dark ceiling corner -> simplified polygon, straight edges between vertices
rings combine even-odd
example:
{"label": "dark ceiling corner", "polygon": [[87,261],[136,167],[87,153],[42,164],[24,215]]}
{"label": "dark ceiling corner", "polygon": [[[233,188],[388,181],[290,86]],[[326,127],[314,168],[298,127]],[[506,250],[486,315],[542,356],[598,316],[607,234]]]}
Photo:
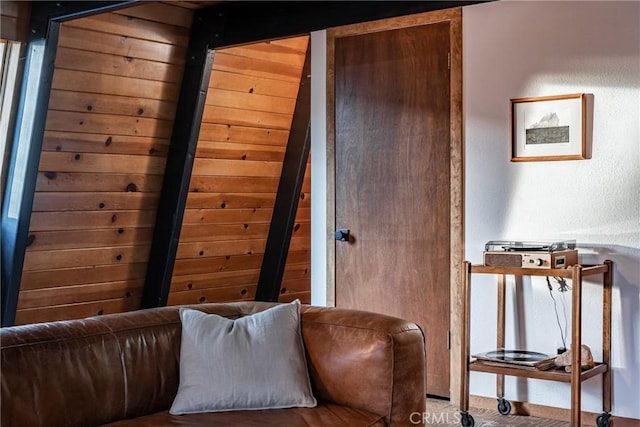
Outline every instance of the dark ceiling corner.
{"label": "dark ceiling corner", "polygon": [[400,16],[483,3],[487,1],[331,1],[302,1],[298,2],[286,1],[225,1],[200,10],[196,13],[196,18],[199,14],[205,20],[211,19],[215,16],[224,18],[224,27],[213,27],[208,41],[209,48],[226,47],[246,43],[305,34],[314,31],[340,26]]}

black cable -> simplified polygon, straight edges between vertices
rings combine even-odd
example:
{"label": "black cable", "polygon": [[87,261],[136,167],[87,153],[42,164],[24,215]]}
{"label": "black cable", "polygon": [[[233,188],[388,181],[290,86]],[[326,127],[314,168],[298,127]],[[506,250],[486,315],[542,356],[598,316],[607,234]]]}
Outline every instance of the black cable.
{"label": "black cable", "polygon": [[559,315],[557,308],[557,303],[555,298],[553,295],[552,291],[552,287],[548,276],[547,275],[546,279],[550,295],[553,301],[555,314],[560,333],[563,346],[563,348],[566,348],[565,335],[563,332],[563,330],[560,322]]}
{"label": "black cable", "polygon": [[566,337],[567,335],[568,322],[567,317],[567,305],[566,300],[567,296],[567,292],[569,288],[566,282],[563,278],[556,279],[560,285],[559,291],[562,293],[561,304],[562,304],[564,323],[564,333]]}

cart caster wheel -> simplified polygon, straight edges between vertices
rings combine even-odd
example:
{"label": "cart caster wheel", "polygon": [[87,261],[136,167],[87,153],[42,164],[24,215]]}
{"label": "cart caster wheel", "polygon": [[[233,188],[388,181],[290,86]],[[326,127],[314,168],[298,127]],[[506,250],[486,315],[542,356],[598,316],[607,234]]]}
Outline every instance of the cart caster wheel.
{"label": "cart caster wheel", "polygon": [[604,412],[606,413],[603,413],[597,417],[596,422],[597,427],[610,427],[611,424],[610,419],[611,414]]}
{"label": "cart caster wheel", "polygon": [[511,411],[511,405],[509,401],[503,398],[499,398],[497,408],[499,413],[503,415],[508,415]]}
{"label": "cart caster wheel", "polygon": [[474,427],[475,423],[474,418],[467,412],[465,411],[460,413],[461,415],[461,426],[464,427]]}

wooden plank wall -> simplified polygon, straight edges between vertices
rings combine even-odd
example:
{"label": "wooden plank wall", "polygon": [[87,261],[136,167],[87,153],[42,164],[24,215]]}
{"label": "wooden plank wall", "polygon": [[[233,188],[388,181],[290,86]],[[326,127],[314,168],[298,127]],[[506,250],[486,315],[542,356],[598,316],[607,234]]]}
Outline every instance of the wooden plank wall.
{"label": "wooden plank wall", "polygon": [[31,6],[30,2],[10,0],[2,0],[0,3],[0,38],[13,41],[18,41],[23,42],[27,40],[27,37]]}
{"label": "wooden plank wall", "polygon": [[[32,216],[15,324],[69,319],[139,309],[167,152],[181,81],[193,10],[176,4],[161,3],[143,5],[64,23],[61,30]],[[308,41],[305,37],[216,51],[211,81],[169,300],[170,304],[254,299],[254,297]],[[307,170],[283,283],[282,300],[310,301],[310,182]]]}
{"label": "wooden plank wall", "polygon": [[30,244],[27,249],[15,324],[84,317],[99,314],[139,309],[157,205],[180,85],[193,10],[164,4],[145,5],[67,22],[62,25],[29,234]]}
{"label": "wooden plank wall", "polygon": [[[169,298],[169,304],[181,304],[220,301],[250,300],[254,298],[274,204],[309,37],[301,37],[216,50],[203,119]],[[310,173],[308,164],[285,271],[280,301],[288,301],[298,298],[303,302],[310,302]]]}

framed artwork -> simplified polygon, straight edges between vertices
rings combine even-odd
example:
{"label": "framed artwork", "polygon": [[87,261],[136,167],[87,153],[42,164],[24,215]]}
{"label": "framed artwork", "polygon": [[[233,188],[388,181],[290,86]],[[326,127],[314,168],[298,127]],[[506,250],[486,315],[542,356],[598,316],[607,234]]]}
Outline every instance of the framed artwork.
{"label": "framed artwork", "polygon": [[523,98],[511,99],[512,129],[512,161],[541,161],[564,160],[578,160],[588,158],[587,145],[587,94],[570,94],[565,95]]}

